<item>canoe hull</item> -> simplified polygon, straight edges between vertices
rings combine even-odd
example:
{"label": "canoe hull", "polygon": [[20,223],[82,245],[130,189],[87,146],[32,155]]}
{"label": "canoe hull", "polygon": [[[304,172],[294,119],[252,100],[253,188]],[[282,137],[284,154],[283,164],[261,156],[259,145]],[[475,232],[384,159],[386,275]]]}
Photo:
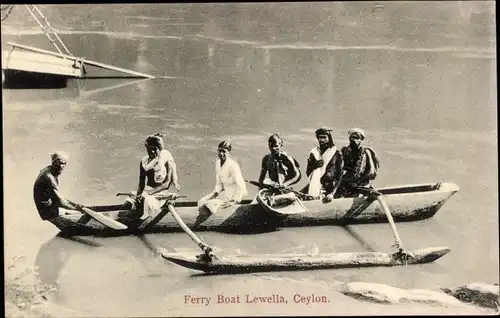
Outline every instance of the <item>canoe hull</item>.
{"label": "canoe hull", "polygon": [[[331,225],[387,223],[386,215],[379,203],[365,197],[336,199],[329,203],[323,203],[319,200],[302,202],[308,211],[283,215],[275,213],[271,214],[260,206],[258,202],[250,201],[221,210],[212,215],[203,210],[196,207],[196,202],[175,202],[175,208],[188,227],[195,231],[215,231],[229,233],[259,233],[272,231],[284,227],[297,227]],[[431,218],[451,196],[459,190],[458,186],[452,183],[441,183],[437,184],[415,185],[378,189],[385,195],[386,201],[390,208],[395,222],[404,222],[421,220]],[[130,217],[128,211],[120,210],[109,210],[97,206],[90,208],[97,212],[101,212],[128,226],[127,230],[114,230],[106,227],[88,217],[78,214],[64,215],[50,221],[62,231],[71,235],[126,235],[136,233],[137,218]],[[155,225],[148,229],[148,233],[159,233],[178,232],[183,231],[173,217],[168,213]]]}
{"label": "canoe hull", "polygon": [[[310,255],[255,255],[237,256],[217,257],[213,261],[208,263],[204,261],[197,260],[196,256],[171,253],[161,253],[163,258],[178,265],[189,269],[201,271],[208,273],[232,274],[262,272],[285,271],[311,270],[318,269],[332,269],[356,267],[387,267],[405,265],[394,254],[375,252],[362,252],[358,253],[331,253],[314,256]],[[434,247],[417,250],[413,252],[415,257],[411,258],[407,261],[407,265],[430,263],[440,258],[450,252],[450,249],[446,247]]]}

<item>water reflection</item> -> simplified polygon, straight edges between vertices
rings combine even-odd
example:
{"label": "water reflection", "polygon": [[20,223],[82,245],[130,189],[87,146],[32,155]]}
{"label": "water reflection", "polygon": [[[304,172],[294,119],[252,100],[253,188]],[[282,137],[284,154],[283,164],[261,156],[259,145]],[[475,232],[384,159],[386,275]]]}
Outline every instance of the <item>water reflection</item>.
{"label": "water reflection", "polygon": [[[130,86],[138,85],[151,79],[137,79],[133,80],[127,79],[93,79],[89,80],[79,79],[69,79],[64,88],[28,89],[24,85],[22,89],[14,89],[5,88],[3,91],[3,97],[4,101],[26,102],[29,101],[50,101],[65,100],[88,99],[96,95],[102,94],[108,91],[112,91],[120,88],[124,88]],[[148,95],[145,92],[143,96]],[[143,90],[148,88],[142,87]]]}
{"label": "water reflection", "polygon": [[155,68],[153,66],[150,62],[146,53],[149,49],[148,45],[148,41],[145,39],[140,39],[139,41],[139,45],[137,49],[137,59],[135,65],[134,70],[145,73],[148,73]]}
{"label": "water reflection", "polygon": [[37,254],[35,262],[36,271],[40,280],[41,284],[52,286],[56,288],[56,299],[58,298],[57,293],[59,286],[59,277],[61,272],[67,263],[72,254],[81,252],[88,253],[89,257],[92,257],[92,250],[103,245],[87,238],[75,237],[65,237],[64,235],[58,234],[50,240],[43,244],[41,246]]}
{"label": "water reflection", "polygon": [[208,56],[209,66],[212,67],[214,66],[214,59],[213,61],[215,47],[214,43],[209,43],[207,47],[208,49]]}
{"label": "water reflection", "polygon": [[77,84],[78,90],[78,98],[87,98],[92,97],[92,95],[104,93],[104,92],[135,85],[151,80],[151,79],[124,80],[110,80],[108,79],[100,80],[95,79],[91,81],[79,80],[74,80]]}

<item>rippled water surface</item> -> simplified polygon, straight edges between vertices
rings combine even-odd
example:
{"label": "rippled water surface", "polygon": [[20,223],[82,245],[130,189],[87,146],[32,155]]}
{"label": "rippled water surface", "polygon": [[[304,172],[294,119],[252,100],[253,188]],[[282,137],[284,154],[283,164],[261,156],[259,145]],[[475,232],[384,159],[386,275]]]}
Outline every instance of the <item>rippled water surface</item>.
{"label": "rippled water surface", "polygon": [[[53,25],[66,30],[61,36],[71,51],[89,59],[171,78],[148,80],[101,79],[70,81],[64,90],[3,90],[5,258],[21,255],[39,267],[42,281],[59,285],[54,298],[61,305],[101,316],[184,315],[219,312],[230,314],[321,314],[351,312],[356,303],[331,292],[336,282],[367,281],[411,288],[454,287],[471,281],[498,282],[498,218],[495,30],[492,3],[358,3],[277,4],[90,6],[42,6]],[[138,175],[137,163],[144,154],[143,139],[150,133],[165,132],[165,143],[176,159],[183,193],[195,201],[213,188],[215,147],[221,140],[232,139],[234,156],[239,161],[246,179],[258,178],[260,159],[267,151],[267,136],[279,131],[285,138],[285,147],[305,168],[308,151],[315,146],[314,130],[324,124],[332,127],[337,146],[347,144],[347,130],[355,125],[366,129],[366,143],[376,149],[383,161],[375,186],[450,181],[462,188],[432,219],[396,225],[407,248],[449,246],[452,252],[437,262],[422,266],[287,272],[229,276],[193,276],[194,272],[160,261],[138,237],[89,238],[97,247],[56,237],[57,231],[50,223],[40,221],[32,201],[32,184],[39,170],[49,163],[48,151],[62,148],[70,154],[69,165],[60,180],[63,193],[78,202],[91,205],[120,203],[114,193],[135,189]],[[273,233],[255,235],[199,234],[221,254],[337,252],[376,250],[391,252],[392,235],[388,224],[350,226],[351,233],[340,227],[287,228]],[[203,308],[184,304],[185,294],[214,295],[223,292],[261,295],[328,294],[332,302],[318,306],[249,305]],[[43,34],[29,34],[33,23],[20,6],[13,11],[8,29],[2,24],[2,42],[11,41],[51,49]],[[183,233],[146,236],[153,244],[174,250],[197,253],[197,246]],[[249,187],[250,198],[257,190]]]}

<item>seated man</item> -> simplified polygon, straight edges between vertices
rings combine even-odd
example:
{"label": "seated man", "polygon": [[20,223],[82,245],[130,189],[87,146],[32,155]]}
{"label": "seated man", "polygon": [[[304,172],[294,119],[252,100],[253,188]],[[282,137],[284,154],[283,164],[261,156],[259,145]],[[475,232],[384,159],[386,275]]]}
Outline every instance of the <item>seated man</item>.
{"label": "seated man", "polygon": [[268,140],[268,144],[270,153],[264,156],[262,160],[260,177],[259,178],[259,183],[264,183],[267,173],[271,182],[271,185],[279,188],[288,187],[300,181],[301,175],[298,162],[288,154],[282,150],[283,142],[282,138],[277,134],[272,134]]}
{"label": "seated man", "polygon": [[318,147],[313,148],[311,151],[308,159],[306,173],[309,178],[309,184],[301,191],[313,197],[323,196],[324,202],[329,202],[333,199],[335,191],[342,176],[343,160],[341,152],[336,147],[333,141],[330,129],[324,128],[320,128],[315,133],[318,143]]}
{"label": "seated man", "polygon": [[39,214],[42,220],[47,220],[49,221],[59,216],[60,214],[59,208],[63,208],[71,210],[79,211],[83,206],[72,202],[62,196],[59,191],[59,183],[58,178],[61,174],[67,164],[68,156],[64,151],[58,151],[51,155],[52,162],[50,166],[48,166],[41,170],[34,183],[33,192],[34,201]]}
{"label": "seated man", "polygon": [[172,184],[179,190],[178,177],[174,160],[170,152],[164,149],[164,143],[161,135],[157,134],[146,138],[145,145],[148,154],[141,160],[140,164],[139,183],[135,199],[127,199],[128,203],[126,206],[132,210],[136,202],[143,203],[143,208],[137,209],[142,211],[140,220],[144,222],[153,213],[159,213],[161,209],[168,199],[172,197],[172,193],[167,191]]}
{"label": "seated man", "polygon": [[379,168],[380,160],[376,152],[372,148],[361,145],[365,135],[364,131],[358,128],[354,128],[348,131],[349,137],[349,145],[343,147],[341,150],[344,162],[343,168],[344,172],[340,185],[335,197],[356,197],[360,194],[365,194],[370,192],[370,190],[374,188],[370,185],[370,181],[376,178]]}
{"label": "seated man", "polygon": [[213,191],[198,201],[198,207],[206,206],[209,211],[213,214],[220,208],[226,208],[240,202],[245,195],[247,195],[247,188],[239,165],[230,155],[232,147],[230,141],[223,141],[218,146],[217,152],[218,156],[215,163],[216,184]]}

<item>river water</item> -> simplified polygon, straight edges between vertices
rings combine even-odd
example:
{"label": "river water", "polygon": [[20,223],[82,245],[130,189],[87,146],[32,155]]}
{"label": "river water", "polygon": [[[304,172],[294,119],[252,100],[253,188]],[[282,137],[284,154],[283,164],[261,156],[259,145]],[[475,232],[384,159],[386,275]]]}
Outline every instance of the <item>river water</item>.
{"label": "river water", "polygon": [[[27,263],[37,266],[43,283],[57,284],[54,302],[96,316],[156,316],[197,315],[360,314],[373,312],[332,290],[336,283],[357,281],[376,282],[407,288],[453,287],[470,282],[498,283],[499,275],[495,29],[492,3],[360,3],[281,4],[76,6],[43,6],[43,10],[53,25],[70,30],[60,35],[71,51],[97,61],[169,78],[146,80],[100,79],[69,81],[67,89],[3,90],[5,258],[23,255]],[[39,170],[50,163],[49,152],[61,148],[70,154],[70,162],[60,179],[62,192],[73,200],[89,205],[120,203],[114,193],[136,188],[139,161],[145,154],[142,142],[149,133],[164,132],[166,145],[176,159],[183,193],[195,201],[214,187],[215,146],[225,138],[233,141],[233,156],[239,161],[246,179],[257,179],[261,157],[267,152],[267,136],[278,131],[285,139],[284,147],[305,167],[308,151],[315,146],[314,129],[324,125],[331,126],[338,147],[347,143],[347,129],[357,126],[366,129],[365,143],[378,151],[382,161],[375,187],[444,181],[457,183],[461,188],[431,220],[396,224],[407,249],[449,245],[452,251],[438,262],[421,266],[288,272],[227,276],[192,276],[196,273],[159,260],[138,237],[88,238],[100,248],[56,237],[57,228],[40,220],[32,202],[32,184]],[[390,252],[393,238],[388,224],[350,226],[355,235],[340,227],[287,228],[273,233],[254,235],[232,235],[204,232],[200,237],[222,254],[336,252],[376,250]],[[266,304],[202,305],[184,304],[185,295],[214,297],[221,293],[230,296],[248,293],[252,295],[329,295],[329,304]],[[1,39],[51,49],[44,35],[29,31],[33,24],[19,6],[13,12],[10,32],[4,30]],[[197,246],[183,233],[147,236],[153,244],[169,249],[197,253]],[[249,188],[249,199],[257,191]]]}

